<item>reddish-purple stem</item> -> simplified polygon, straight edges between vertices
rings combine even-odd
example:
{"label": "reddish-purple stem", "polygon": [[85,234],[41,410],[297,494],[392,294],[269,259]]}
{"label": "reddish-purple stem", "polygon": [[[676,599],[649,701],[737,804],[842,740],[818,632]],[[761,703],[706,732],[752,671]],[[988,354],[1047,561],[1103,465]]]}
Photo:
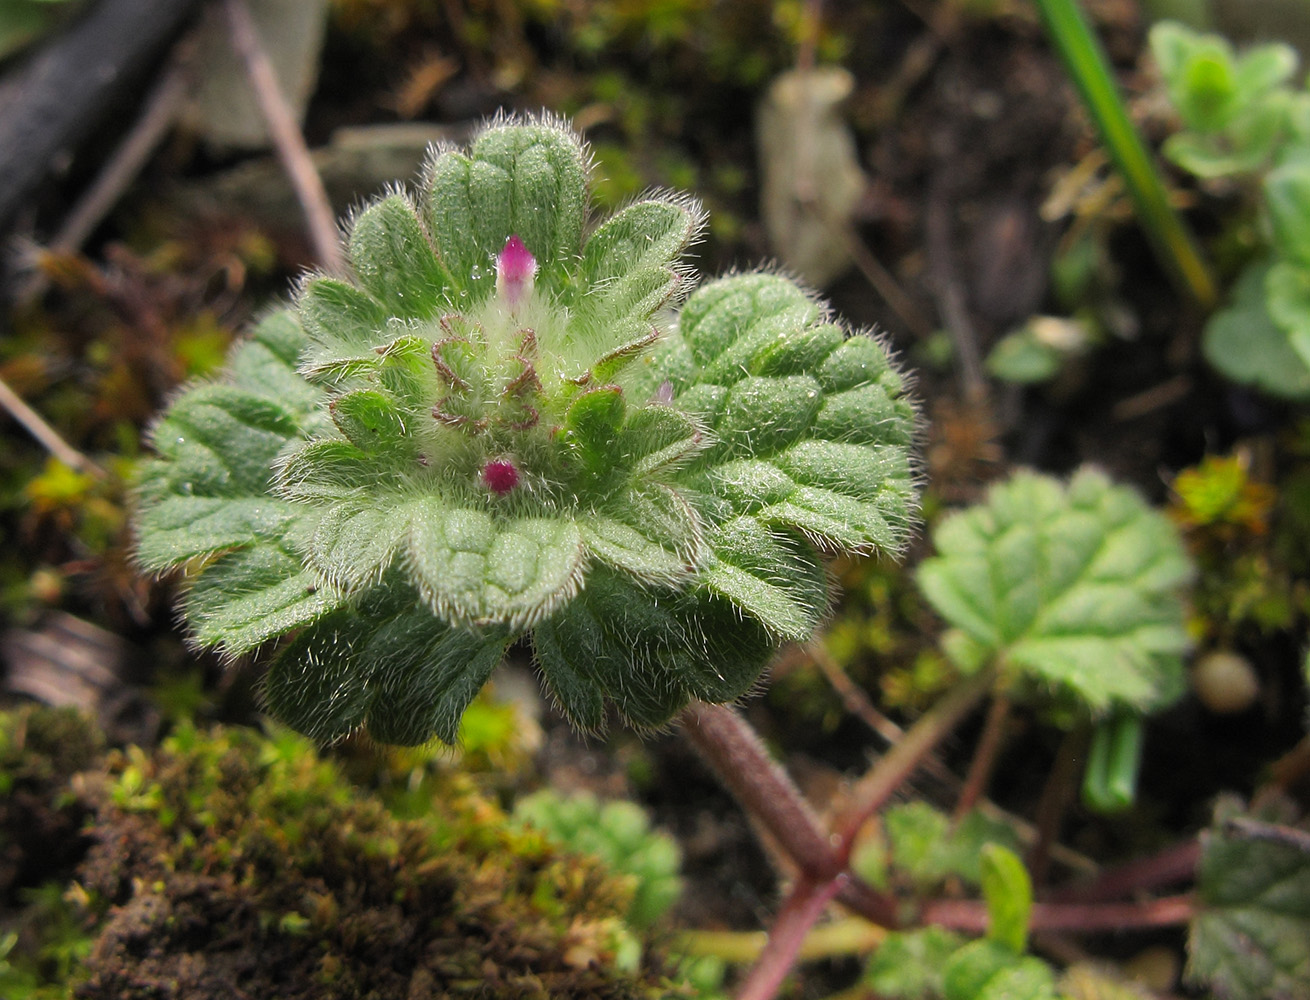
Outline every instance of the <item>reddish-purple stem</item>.
{"label": "reddish-purple stem", "polygon": [[1194,878],[1201,853],[1201,843],[1194,838],[1175,845],[1155,855],[1103,871],[1092,881],[1064,886],[1048,895],[1047,901],[1051,903],[1095,903],[1125,899],[1137,893],[1188,881]]}
{"label": "reddish-purple stem", "polygon": [[815,882],[803,877],[798,879],[775,919],[766,943],[755,965],[737,993],[736,1000],[770,1000],[775,996],[788,972],[792,967],[806,935],[822,914],[825,907],[839,892],[847,881],[847,876],[839,875],[825,882]]}
{"label": "reddish-purple stem", "polygon": [[831,841],[810,807],[781,766],[775,762],[756,733],[734,708],[694,701],[681,715],[684,731],[741,805],[766,828],[800,869],[802,875],[816,882],[826,882],[838,875],[845,864],[836,858]]}
{"label": "reddish-purple stem", "polygon": [[[1196,900],[1189,893],[1140,902],[1094,903],[1034,903],[1030,919],[1031,931],[1094,932],[1172,926],[1188,922],[1197,912]],[[986,904],[976,900],[937,899],[924,903],[919,912],[920,922],[978,934],[986,931],[989,920]]]}

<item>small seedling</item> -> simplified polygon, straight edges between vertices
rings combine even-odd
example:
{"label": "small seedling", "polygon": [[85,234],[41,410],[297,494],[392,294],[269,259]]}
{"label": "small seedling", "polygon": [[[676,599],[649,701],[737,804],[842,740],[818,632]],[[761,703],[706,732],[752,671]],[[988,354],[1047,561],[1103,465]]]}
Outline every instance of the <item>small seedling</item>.
{"label": "small seedling", "polygon": [[1164,153],[1179,166],[1201,178],[1259,193],[1259,228],[1264,244],[1235,281],[1228,306],[1213,316],[1207,325],[1203,347],[1208,360],[1227,376],[1279,396],[1301,400],[1310,394],[1310,221],[1310,92],[1290,86],[1299,62],[1294,49],[1282,43],[1261,44],[1239,55],[1222,36],[1195,32],[1176,23],[1163,22],[1153,27],[1149,41],[1169,95],[1184,128],[1165,143]]}

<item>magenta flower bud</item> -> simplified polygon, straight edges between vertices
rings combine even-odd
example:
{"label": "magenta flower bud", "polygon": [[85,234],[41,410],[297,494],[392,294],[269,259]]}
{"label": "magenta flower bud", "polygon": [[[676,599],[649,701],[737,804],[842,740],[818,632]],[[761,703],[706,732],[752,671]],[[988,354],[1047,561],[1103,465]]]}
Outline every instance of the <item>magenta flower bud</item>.
{"label": "magenta flower bud", "polygon": [[482,470],[481,477],[484,485],[493,492],[499,495],[505,495],[514,489],[519,480],[519,471],[512,461],[500,459],[486,462]]}
{"label": "magenta flower bud", "polygon": [[512,308],[516,307],[532,291],[537,267],[536,260],[516,233],[508,238],[503,249],[497,257],[497,294]]}

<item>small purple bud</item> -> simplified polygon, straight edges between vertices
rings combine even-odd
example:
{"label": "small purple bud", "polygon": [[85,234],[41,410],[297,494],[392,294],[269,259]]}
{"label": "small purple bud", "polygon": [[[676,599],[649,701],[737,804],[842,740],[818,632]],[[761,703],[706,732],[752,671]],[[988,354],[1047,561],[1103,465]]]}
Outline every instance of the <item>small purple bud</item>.
{"label": "small purple bud", "polygon": [[499,495],[504,495],[512,491],[519,481],[519,471],[512,461],[501,459],[488,461],[483,467],[481,477],[484,485],[493,492]]}
{"label": "small purple bud", "polygon": [[537,267],[536,260],[516,233],[509,237],[497,258],[497,294],[513,309],[532,291]]}
{"label": "small purple bud", "polygon": [[653,402],[664,405],[671,404],[673,399],[673,385],[671,381],[666,378],[660,385],[653,397]]}

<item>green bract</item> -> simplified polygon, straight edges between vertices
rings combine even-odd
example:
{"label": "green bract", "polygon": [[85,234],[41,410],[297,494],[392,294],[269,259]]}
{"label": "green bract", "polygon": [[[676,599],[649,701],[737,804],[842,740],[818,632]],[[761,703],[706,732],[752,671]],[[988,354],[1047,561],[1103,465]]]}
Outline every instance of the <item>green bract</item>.
{"label": "green bract", "polygon": [[753,684],[780,641],[808,637],[828,604],[822,551],[897,551],[912,520],[916,489],[910,456],[914,417],[900,378],[877,340],[842,330],[812,297],[782,276],[735,274],[704,286],[673,311],[690,277],[679,257],[699,230],[700,209],[682,196],[654,195],[589,228],[586,151],[569,130],[551,119],[494,123],[466,151],[438,151],[415,197],[396,191],[357,214],[349,228],[350,279],[314,275],[301,285],[294,308],[269,315],[233,353],[224,379],[184,392],[154,428],[155,458],[139,475],[139,561],[154,572],[186,565],[193,572],[184,610],[197,642],[236,656],[291,632],[272,663],[266,689],[269,709],[301,731],[325,741],[366,723],[374,738],[401,743],[454,739],[460,715],[511,642],[529,636],[546,684],[575,725],[599,728],[607,700],[636,726],[659,726],[691,699],[730,700]]}
{"label": "green bract", "polygon": [[1176,700],[1185,688],[1181,657],[1187,645],[1180,589],[1192,572],[1176,529],[1129,488],[1114,486],[1102,473],[1084,468],[1066,485],[1050,477],[1024,472],[991,489],[985,503],[945,518],[932,533],[939,555],[923,562],[917,579],[926,597],[953,627],[945,643],[954,660],[966,671],[994,662],[1007,680],[1102,716],[1117,708],[1147,712]]}

